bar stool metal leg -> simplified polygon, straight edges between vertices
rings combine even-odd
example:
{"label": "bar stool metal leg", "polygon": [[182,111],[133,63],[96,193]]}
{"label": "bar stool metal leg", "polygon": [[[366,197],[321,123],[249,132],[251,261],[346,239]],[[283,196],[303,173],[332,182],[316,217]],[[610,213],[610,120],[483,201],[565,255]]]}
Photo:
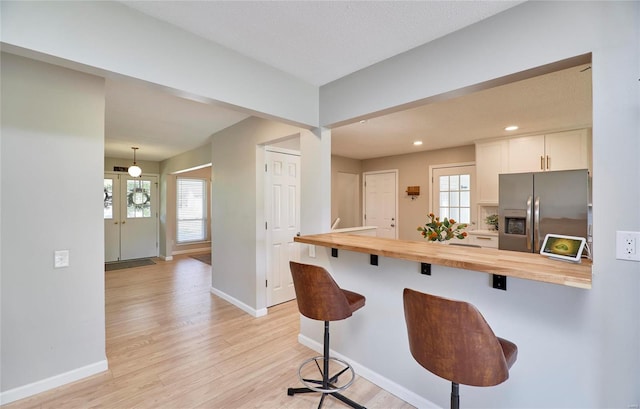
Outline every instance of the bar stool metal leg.
{"label": "bar stool metal leg", "polygon": [[459,409],[460,405],[459,390],[459,384],[454,382],[452,382],[451,398],[450,407],[452,409]]}
{"label": "bar stool metal leg", "polygon": [[[318,366],[316,358],[322,358],[322,380],[316,380],[304,378],[299,374],[301,381],[309,387],[297,388],[288,388],[287,393],[290,397],[298,393],[303,393],[320,392],[322,395],[317,409],[321,409],[326,396],[331,395],[346,404],[355,409],[366,409],[365,407],[346,397],[339,392],[350,386],[354,382],[355,374],[349,364],[339,359],[330,357],[329,338],[329,321],[324,321],[324,341],[323,356],[312,358],[306,361],[301,365],[300,370],[311,361],[315,361]],[[334,375],[330,375],[329,363],[332,359],[348,366]],[[346,385],[339,387],[335,385],[339,377],[350,369],[351,372],[351,379]],[[312,386],[309,384],[316,384],[321,385],[321,388]]]}

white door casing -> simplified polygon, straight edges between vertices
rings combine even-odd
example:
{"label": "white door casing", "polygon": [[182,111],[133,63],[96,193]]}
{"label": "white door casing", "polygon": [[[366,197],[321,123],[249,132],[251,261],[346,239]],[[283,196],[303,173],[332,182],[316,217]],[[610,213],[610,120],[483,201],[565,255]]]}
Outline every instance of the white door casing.
{"label": "white door casing", "polygon": [[299,260],[298,245],[294,241],[294,237],[300,232],[300,155],[281,150],[276,151],[269,150],[265,152],[267,181],[266,204],[265,212],[267,219],[266,223],[267,229],[266,241],[267,245],[267,280],[266,284],[267,292],[267,306],[275,305],[295,298],[295,293],[289,265],[289,260]]}
{"label": "white door casing", "polygon": [[137,178],[133,178],[125,174],[105,174],[105,179],[113,180],[111,218],[107,218],[108,211],[105,204],[105,262],[158,256],[158,191],[157,176],[144,176]]}
{"label": "white door casing", "polygon": [[397,182],[398,174],[397,170],[388,170],[390,171],[372,172],[368,172],[364,173],[364,201],[363,205],[364,209],[363,220],[364,225],[377,227],[376,232],[377,236],[396,239],[398,229],[397,204]]}

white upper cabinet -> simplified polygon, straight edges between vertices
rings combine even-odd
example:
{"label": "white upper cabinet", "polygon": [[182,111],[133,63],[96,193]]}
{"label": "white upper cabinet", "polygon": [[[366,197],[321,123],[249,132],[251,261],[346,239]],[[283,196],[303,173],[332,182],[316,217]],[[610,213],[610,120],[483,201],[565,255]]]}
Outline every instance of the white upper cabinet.
{"label": "white upper cabinet", "polygon": [[498,174],[507,172],[508,168],[508,145],[506,140],[499,140],[487,142],[476,142],[476,169],[477,203],[481,205],[490,205],[498,203]]}
{"label": "white upper cabinet", "polygon": [[545,170],[550,171],[561,170],[584,169],[591,169],[590,158],[591,158],[590,145],[589,130],[585,129],[577,130],[556,133],[545,135]]}
{"label": "white upper cabinet", "polygon": [[544,135],[516,137],[508,140],[508,168],[505,170],[509,173],[513,173],[539,171],[544,171],[544,161],[545,139]]}
{"label": "white upper cabinet", "polygon": [[523,136],[487,141],[476,141],[477,204],[482,205],[494,205],[498,203],[498,175],[502,173],[534,172],[579,169],[591,169],[591,145],[589,128],[576,130],[529,136]]}
{"label": "white upper cabinet", "polygon": [[576,130],[532,136],[515,137],[508,140],[509,162],[508,169],[509,173],[579,169],[588,169],[590,164],[589,134],[587,129]]}

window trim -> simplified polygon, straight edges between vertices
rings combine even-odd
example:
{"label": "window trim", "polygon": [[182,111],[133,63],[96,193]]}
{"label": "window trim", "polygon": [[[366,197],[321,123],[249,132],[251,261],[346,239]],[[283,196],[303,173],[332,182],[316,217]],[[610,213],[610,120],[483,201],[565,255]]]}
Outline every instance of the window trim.
{"label": "window trim", "polygon": [[[208,234],[208,204],[207,187],[208,181],[206,178],[192,177],[176,177],[176,182],[175,186],[176,190],[176,211],[175,216],[176,226],[175,233],[176,245],[185,245],[197,243],[206,242]],[[202,209],[201,218],[185,219],[180,219],[180,209],[181,193],[182,189],[180,187],[181,181],[197,181],[201,183],[202,191]],[[202,236],[197,238],[186,240],[180,240],[180,221],[201,221],[202,225]]]}

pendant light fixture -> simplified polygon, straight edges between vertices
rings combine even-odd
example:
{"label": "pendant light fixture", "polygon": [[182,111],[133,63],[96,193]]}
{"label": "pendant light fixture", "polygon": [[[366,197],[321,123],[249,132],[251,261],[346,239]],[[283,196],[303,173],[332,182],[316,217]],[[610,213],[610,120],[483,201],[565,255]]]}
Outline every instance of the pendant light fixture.
{"label": "pendant light fixture", "polygon": [[136,163],[136,150],[140,149],[137,147],[132,147],[134,154],[133,165],[128,168],[128,172],[130,176],[134,177],[138,177],[142,175],[142,170]]}

